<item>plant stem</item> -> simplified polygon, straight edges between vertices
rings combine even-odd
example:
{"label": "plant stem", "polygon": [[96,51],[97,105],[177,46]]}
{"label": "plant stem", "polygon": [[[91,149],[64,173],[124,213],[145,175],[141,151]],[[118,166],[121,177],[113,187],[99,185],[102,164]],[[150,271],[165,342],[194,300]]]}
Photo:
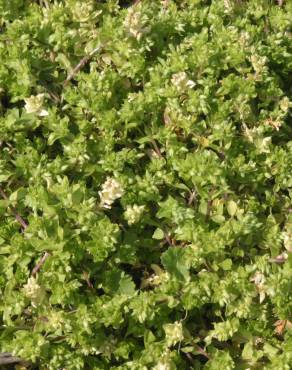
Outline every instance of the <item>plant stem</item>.
{"label": "plant stem", "polygon": [[50,255],[51,254],[47,252],[46,251],[40,260],[37,264],[32,271],[31,275],[33,276],[37,274],[37,273],[41,268],[43,264],[44,264],[46,260]]}
{"label": "plant stem", "polygon": [[[24,220],[18,213],[15,208],[11,206],[10,208],[16,220],[20,223],[24,230],[28,227],[28,225]],[[9,201],[9,199],[3,189],[0,186],[0,193],[2,197],[4,200]]]}

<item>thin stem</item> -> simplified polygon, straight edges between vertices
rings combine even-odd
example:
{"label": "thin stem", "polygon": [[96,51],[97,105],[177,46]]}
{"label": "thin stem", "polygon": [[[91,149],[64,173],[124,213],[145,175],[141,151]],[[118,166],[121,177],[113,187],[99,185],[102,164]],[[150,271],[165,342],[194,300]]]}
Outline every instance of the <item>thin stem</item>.
{"label": "thin stem", "polygon": [[41,268],[43,264],[44,264],[46,260],[50,255],[51,254],[47,252],[46,251],[40,260],[37,264],[32,271],[31,275],[33,276],[37,274],[37,273]]}
{"label": "thin stem", "polygon": [[208,359],[210,359],[210,357],[206,351],[198,345],[196,343],[195,347],[197,351],[198,352],[202,355]]}
{"label": "thin stem", "polygon": [[49,2],[48,4],[47,0],[42,0],[41,2],[43,6],[45,6],[48,10],[49,8]]}
{"label": "thin stem", "polygon": [[[11,206],[10,208],[16,220],[20,223],[24,230],[28,227],[28,225],[24,220],[17,212],[15,208]],[[0,186],[0,193],[3,199],[7,201],[9,201],[9,199],[3,189]]]}
{"label": "thin stem", "polygon": [[196,192],[194,189],[190,194],[190,196],[188,202],[188,206],[190,206],[193,202],[196,196]]}
{"label": "thin stem", "polygon": [[274,263],[280,264],[285,263],[288,257],[288,256],[284,251],[283,253],[273,258],[271,258],[270,257],[269,262]]}
{"label": "thin stem", "polygon": [[63,84],[64,87],[68,85],[68,84],[74,77],[89,61],[94,55],[95,53],[101,49],[100,45],[99,47],[96,48],[87,55],[81,59],[79,63],[74,67],[72,71],[67,77]]}
{"label": "thin stem", "polygon": [[161,158],[163,158],[163,157],[159,148],[157,145],[156,141],[155,140],[151,140],[151,142],[157,155]]}
{"label": "thin stem", "polygon": [[0,353],[0,366],[16,363],[26,362],[24,360],[18,357],[14,356],[10,353],[4,352],[5,353]]}
{"label": "thin stem", "polygon": [[173,245],[172,241],[167,232],[164,232],[165,239],[167,243],[171,246]]}

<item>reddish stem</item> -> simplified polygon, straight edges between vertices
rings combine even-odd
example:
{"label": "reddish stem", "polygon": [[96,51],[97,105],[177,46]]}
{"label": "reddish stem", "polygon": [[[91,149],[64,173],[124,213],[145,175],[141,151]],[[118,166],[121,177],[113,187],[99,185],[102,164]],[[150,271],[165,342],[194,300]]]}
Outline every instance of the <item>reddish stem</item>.
{"label": "reddish stem", "polygon": [[44,264],[46,260],[50,255],[51,254],[47,252],[46,251],[40,260],[37,264],[32,271],[31,275],[33,276],[37,274],[37,273],[41,268],[43,264]]}
{"label": "reddish stem", "polygon": [[[16,220],[20,223],[24,230],[28,227],[28,225],[24,220],[17,212],[15,208],[11,206],[11,210]],[[3,199],[7,201],[9,201],[9,199],[3,189],[0,186],[0,193]]]}

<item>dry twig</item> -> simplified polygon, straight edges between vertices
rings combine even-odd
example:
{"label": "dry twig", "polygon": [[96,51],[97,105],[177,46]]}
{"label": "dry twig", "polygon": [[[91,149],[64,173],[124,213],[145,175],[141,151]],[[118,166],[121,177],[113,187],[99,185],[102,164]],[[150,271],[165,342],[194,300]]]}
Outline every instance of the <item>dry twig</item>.
{"label": "dry twig", "polygon": [[163,157],[159,148],[157,145],[156,141],[155,140],[151,140],[151,144],[153,145],[154,150],[158,156],[158,157],[163,158]]}
{"label": "dry twig", "polygon": [[6,352],[2,352],[4,353],[0,353],[0,366],[6,365],[20,363],[27,364],[29,363],[20,358],[12,355],[13,354]]}
{"label": "dry twig", "polygon": [[46,251],[40,260],[37,264],[32,271],[31,275],[33,276],[37,274],[37,273],[41,268],[43,264],[44,264],[46,260],[50,255],[51,254],[47,252]]}
{"label": "dry twig", "polygon": [[[11,206],[10,208],[16,220],[20,223],[24,230],[28,227],[28,225],[24,220],[17,212],[15,208]],[[9,201],[9,199],[3,189],[0,186],[0,193],[3,199],[7,201]]]}
{"label": "dry twig", "polygon": [[196,343],[195,347],[196,351],[208,359],[210,359],[210,357],[206,351],[198,345]]}
{"label": "dry twig", "polygon": [[41,5],[47,8],[48,10],[50,6],[49,5],[49,4],[47,0],[41,0]]}
{"label": "dry twig", "polygon": [[196,191],[194,189],[190,194],[190,196],[188,200],[188,206],[192,205],[192,204],[195,199],[196,195]]}
{"label": "dry twig", "polygon": [[270,257],[269,262],[274,263],[280,264],[285,263],[288,258],[288,254],[285,252],[284,252],[279,255],[273,258],[271,258]]}
{"label": "dry twig", "polygon": [[72,72],[68,75],[66,79],[63,83],[63,85],[65,88],[68,84],[74,77],[89,61],[101,48],[100,46],[91,51],[87,56],[86,56],[82,58],[78,64],[73,68]]}

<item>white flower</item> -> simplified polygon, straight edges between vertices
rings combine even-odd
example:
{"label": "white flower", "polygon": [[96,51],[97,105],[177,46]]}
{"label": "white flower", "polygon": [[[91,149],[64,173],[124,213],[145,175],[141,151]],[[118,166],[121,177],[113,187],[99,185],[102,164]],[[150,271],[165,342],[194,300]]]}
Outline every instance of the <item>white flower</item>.
{"label": "white flower", "polygon": [[148,17],[142,13],[139,9],[140,9],[140,6],[134,6],[129,9],[126,17],[124,22],[124,26],[129,34],[134,37],[139,41],[141,39],[142,35],[148,32],[150,27],[146,27],[146,23],[148,22]]}
{"label": "white flower", "polygon": [[151,369],[153,370],[169,370],[173,369],[173,367],[170,362],[170,351],[167,349],[162,353],[160,357],[160,361]]}
{"label": "white flower", "polygon": [[266,290],[264,285],[266,280],[264,275],[261,272],[257,271],[254,276],[249,280],[252,282],[254,282],[258,291],[259,296],[260,300],[260,304],[261,303],[264,301],[265,297],[265,292]]}
{"label": "white flower", "polygon": [[252,277],[250,281],[254,282],[256,286],[261,285],[265,282],[265,278],[263,274],[258,271],[257,271],[253,277]]}
{"label": "white flower", "polygon": [[232,3],[228,0],[224,0],[225,13],[226,12],[230,12],[233,8]]}
{"label": "white flower", "polygon": [[259,137],[255,142],[256,146],[260,153],[269,153],[270,151],[269,147],[271,143],[271,137],[267,137],[260,139]]}
{"label": "white flower", "polygon": [[114,203],[114,201],[122,196],[124,191],[121,185],[116,179],[108,177],[106,181],[102,186],[102,190],[98,192],[100,193],[99,194],[101,201],[100,203],[101,207],[110,209],[112,204]]}
{"label": "white flower", "polygon": [[30,277],[27,282],[28,283],[23,286],[23,291],[25,296],[30,299],[33,307],[36,307],[44,297],[44,291],[38,283],[34,277]]}
{"label": "white flower", "polygon": [[164,325],[164,329],[168,346],[171,346],[177,343],[182,341],[184,339],[182,323],[177,321],[175,323],[171,324],[166,324]]}
{"label": "white flower", "polygon": [[281,98],[280,105],[279,103],[280,107],[280,108],[284,113],[288,112],[289,109],[292,105],[292,104],[289,100],[289,98],[285,96],[282,100]]}
{"label": "white flower", "polygon": [[187,75],[186,72],[179,72],[175,74],[174,73],[171,79],[172,84],[176,87],[179,92],[184,92],[187,88],[191,88],[195,86],[195,82],[191,80],[189,80]]}
{"label": "white flower", "polygon": [[25,108],[27,113],[35,113],[39,116],[48,116],[48,112],[46,110],[42,109],[44,100],[44,94],[39,94],[35,96],[33,95],[28,98],[25,98]]}
{"label": "white flower", "polygon": [[135,204],[136,205],[131,206],[127,206],[125,213],[124,211],[124,216],[130,226],[131,225],[136,223],[140,220],[141,216],[145,209],[145,206],[139,206]]}
{"label": "white flower", "polygon": [[153,366],[153,370],[169,370],[171,369],[170,365],[167,362],[161,361],[154,367]]}
{"label": "white flower", "polygon": [[279,118],[279,117],[275,119],[269,118],[264,122],[265,124],[270,126],[277,131],[279,131],[279,129],[281,126],[281,122]]}
{"label": "white flower", "polygon": [[148,285],[155,286],[159,286],[161,283],[166,282],[169,280],[169,274],[166,272],[163,273],[159,275],[154,274],[150,276],[147,280]]}
{"label": "white flower", "polygon": [[102,10],[96,11],[94,9],[94,2],[92,1],[86,1],[82,0],[84,1],[77,1],[73,7],[71,7],[72,12],[73,16],[73,19],[79,22],[86,22],[90,20],[95,18],[102,13]]}
{"label": "white flower", "polygon": [[250,39],[250,36],[248,32],[244,31],[243,31],[240,33],[239,42],[242,47],[245,47],[248,43]]}
{"label": "white flower", "polygon": [[53,311],[48,314],[50,315],[47,315],[48,321],[50,325],[54,330],[58,330],[62,328],[64,323],[64,320],[63,315],[61,311]]}

